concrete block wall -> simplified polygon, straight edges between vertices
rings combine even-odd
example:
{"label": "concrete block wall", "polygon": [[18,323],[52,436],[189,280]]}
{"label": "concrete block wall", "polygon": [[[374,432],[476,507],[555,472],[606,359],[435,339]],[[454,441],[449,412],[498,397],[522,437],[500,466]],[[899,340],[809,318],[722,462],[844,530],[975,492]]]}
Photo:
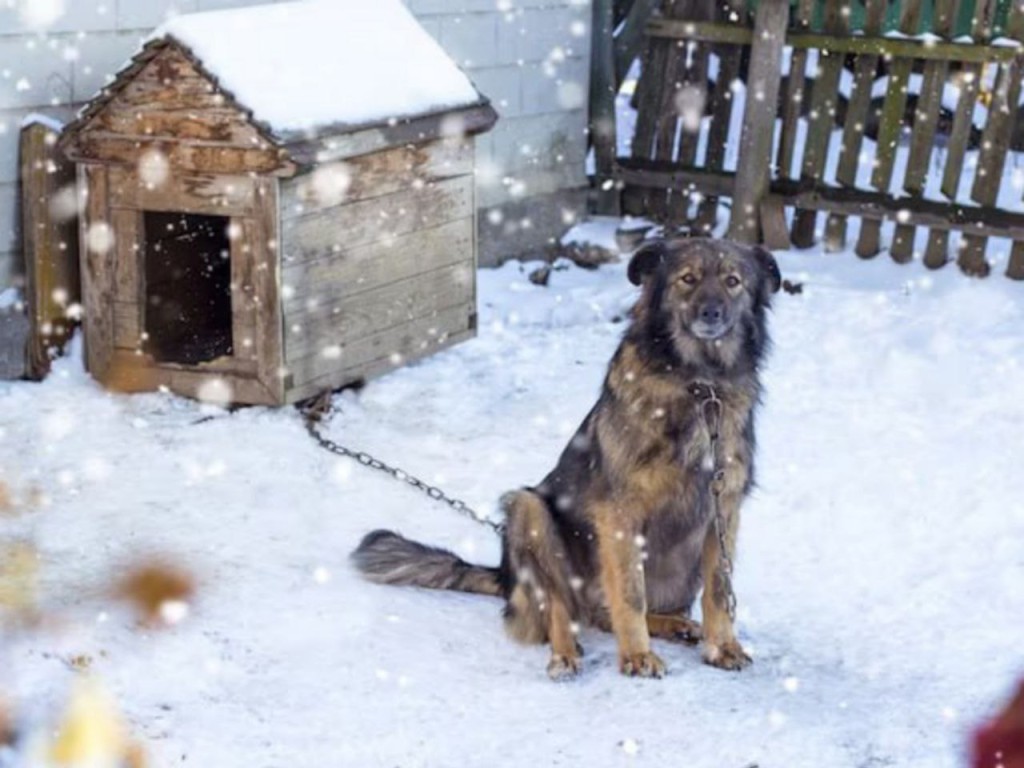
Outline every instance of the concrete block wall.
{"label": "concrete block wall", "polygon": [[[482,263],[490,264],[542,248],[583,210],[587,78],[590,34],[590,0],[405,0],[425,26],[493,100],[502,119],[494,131],[480,140],[478,148]],[[132,54],[151,29],[172,14],[257,4],[276,0],[9,0],[0,3],[0,289],[18,282],[21,270],[18,193],[18,132],[24,116],[39,111],[67,120],[81,103],[91,97]],[[63,14],[42,33],[28,25],[23,10],[39,3],[63,9]]]}
{"label": "concrete block wall", "polygon": [[405,0],[432,33],[494,103],[501,118],[494,131],[478,140],[480,235],[482,264],[493,264],[514,256],[535,254],[582,214],[585,204],[586,98],[589,82],[590,0]]}

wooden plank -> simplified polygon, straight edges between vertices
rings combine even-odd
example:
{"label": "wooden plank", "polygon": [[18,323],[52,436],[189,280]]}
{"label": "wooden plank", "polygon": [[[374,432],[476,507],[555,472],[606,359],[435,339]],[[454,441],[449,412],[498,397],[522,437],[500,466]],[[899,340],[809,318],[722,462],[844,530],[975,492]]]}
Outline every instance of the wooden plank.
{"label": "wooden plank", "polygon": [[[930,160],[939,118],[942,98],[948,71],[948,63],[943,61],[930,61],[925,64],[921,91],[917,99],[911,143],[904,180],[904,190],[914,197],[922,195],[930,166]],[[907,224],[897,224],[890,249],[892,256],[897,262],[904,263],[912,259],[916,233],[915,227]],[[947,38],[952,37],[956,11],[956,0],[936,0],[934,9],[933,32]],[[942,257],[938,251],[941,240],[931,242],[933,262]]]}
{"label": "wooden plank", "polygon": [[[711,117],[708,132],[707,147],[703,167],[713,173],[724,169],[731,125],[734,99],[732,84],[740,75],[743,53],[743,48],[736,46],[721,45],[714,48],[719,64],[717,79],[711,103]],[[698,231],[710,233],[717,223],[718,196],[705,196],[701,201],[695,226]],[[719,14],[734,13],[743,20],[746,16],[745,2],[741,0],[735,4],[719,6]]]}
{"label": "wooden plank", "polygon": [[[676,42],[665,39],[649,39],[637,92],[637,118],[631,150],[631,157],[645,159],[655,159],[654,143],[662,113],[664,102],[664,92],[669,86],[669,82],[665,77],[670,58],[675,56]],[[676,0],[665,0],[662,11],[663,15],[672,16],[675,11]],[[648,25],[648,35],[650,35],[650,25]]]}
{"label": "wooden plank", "polygon": [[57,133],[46,125],[35,123],[23,128],[20,138],[20,162],[23,250],[25,257],[25,289],[29,319],[29,339],[26,355],[27,376],[39,379],[48,373],[52,356],[61,352],[78,323],[67,316],[67,308],[80,302],[80,284],[78,254],[77,216],[74,210],[57,210],[54,203],[75,203],[75,166],[64,159],[56,147]]}
{"label": "wooden plank", "polygon": [[253,296],[256,309],[255,320],[256,333],[254,354],[257,364],[257,378],[275,403],[282,404],[285,399],[285,384],[282,373],[284,364],[283,315],[280,292],[280,263],[281,223],[279,203],[279,181],[273,178],[259,178],[257,182],[257,197],[258,205],[255,220],[256,227],[251,242],[257,249],[253,263]]}
{"label": "wooden plank", "polygon": [[[691,167],[696,166],[696,156],[707,100],[707,86],[710,46],[701,42],[694,42],[689,51],[680,51],[682,59],[679,63],[681,74],[681,87],[675,91],[675,110],[679,118],[678,145],[675,159],[680,165]],[[715,8],[713,4],[699,0],[694,0],[687,16],[697,21],[710,20],[710,12]],[[689,202],[688,197],[684,206],[676,205],[677,222],[685,217]]]}
{"label": "wooden plank", "polygon": [[255,360],[257,356],[257,314],[261,310],[255,294],[255,277],[256,263],[259,259],[259,251],[254,251],[252,245],[260,235],[260,225],[254,217],[236,217],[232,219],[229,231],[238,233],[230,242],[232,333],[232,356],[240,360]]}
{"label": "wooden plank", "polygon": [[403,236],[353,248],[347,248],[317,260],[285,264],[282,269],[285,321],[286,328],[291,311],[308,306],[318,306],[331,299],[341,299],[384,285],[390,281],[405,279],[455,263],[472,260],[475,217],[468,217],[431,228],[415,231]]}
{"label": "wooden plank", "polygon": [[320,258],[344,249],[398,237],[418,229],[431,227],[473,215],[473,177],[457,177],[429,184],[421,189],[412,189],[378,198],[351,203],[296,217],[286,216],[282,224],[282,242],[286,261],[293,263]]}
{"label": "wooden plank", "polygon": [[281,191],[281,208],[286,216],[315,212],[345,202],[351,202],[394,193],[414,185],[425,184],[437,180],[472,174],[474,170],[474,146],[472,141],[459,138],[440,140],[424,144],[396,148],[340,161],[319,165],[314,171],[294,177],[283,184]]}
{"label": "wooden plank", "polygon": [[1005,273],[1007,277],[1017,280],[1024,280],[1024,242],[1018,241],[1014,242],[1007,268]]}
{"label": "wooden plank", "polygon": [[[948,62],[937,61],[925,63],[923,82],[908,161],[908,173],[903,187],[915,195],[920,195],[926,182],[940,113],[941,101],[949,71]],[[953,37],[958,8],[958,0],[935,0],[933,26],[933,31],[944,39]],[[948,235],[946,231],[932,229],[929,233],[923,261],[926,266],[933,269],[943,266],[948,260]],[[898,224],[894,239],[893,247],[895,251],[905,248],[904,243],[914,243],[914,232]]]}
{"label": "wooden plank", "polygon": [[[792,50],[790,68],[782,109],[782,124],[780,132],[777,166],[779,175],[783,177],[793,177],[793,161],[795,153],[795,145],[800,118],[802,114],[806,83],[806,68],[809,51],[805,48]],[[795,17],[798,30],[806,31],[810,29],[811,16],[814,8],[814,0],[799,0]],[[787,37],[787,43],[792,36],[790,33]]]}
{"label": "wooden plank", "polygon": [[116,208],[229,216],[253,216],[256,205],[256,181],[250,176],[179,171],[168,172],[165,178],[156,173],[147,180],[134,165],[112,165],[109,169],[111,207]]}
{"label": "wooden plank", "polygon": [[115,235],[114,293],[117,301],[126,303],[143,304],[145,300],[145,286],[143,261],[145,252],[143,238],[142,215],[141,211],[124,209],[111,209],[110,219]]}
{"label": "wooden plank", "polygon": [[464,304],[440,310],[391,328],[383,329],[363,338],[354,340],[326,355],[320,352],[289,363],[288,367],[293,383],[288,392],[288,399],[293,402],[327,388],[333,388],[365,378],[421,358],[475,334],[476,322],[475,308]]}
{"label": "wooden plank", "polygon": [[[978,97],[984,61],[965,63],[960,72],[960,94],[952,126],[946,148],[944,173],[941,188],[942,193],[951,200],[957,198],[963,165],[973,125],[973,116]],[[972,36],[981,35],[989,26],[988,17],[993,11],[996,0],[976,0],[975,13],[972,22]]]}
{"label": "wooden plank", "polygon": [[192,141],[138,140],[96,131],[80,135],[76,141],[73,149],[69,150],[69,157],[80,162],[98,162],[137,165],[147,153],[157,152],[167,160],[169,167],[179,170],[201,173],[226,174],[266,174],[291,175],[294,171],[294,166],[285,156],[282,150],[245,149]]}
{"label": "wooden plank", "polygon": [[[839,81],[845,55],[832,49],[819,50],[819,71],[814,84],[801,172],[801,180],[821,180],[827,162],[828,150],[835,123]],[[816,211],[799,209],[793,213],[792,240],[796,247],[810,247],[815,242]],[[825,30],[832,35],[841,35],[845,33],[848,23],[849,0],[828,0],[826,7]]]}
{"label": "wooden plank", "polygon": [[106,169],[102,166],[82,164],[78,166],[78,186],[87,191],[86,207],[80,221],[82,301],[86,367],[97,380],[106,384],[115,343],[113,308],[116,294],[114,282],[115,269],[114,231],[109,218]]}
{"label": "wooden plank", "polygon": [[488,101],[484,101],[456,110],[449,109],[404,119],[380,121],[361,126],[345,124],[318,127],[316,138],[311,139],[307,132],[281,131],[281,140],[290,158],[300,167],[319,165],[364,155],[394,147],[427,143],[457,135],[465,138],[489,130],[497,121],[497,114]]}
{"label": "wooden plank", "polygon": [[[686,63],[691,55],[690,42],[679,41],[670,47],[659,82],[661,90],[658,108],[658,123],[654,139],[654,159],[659,160],[677,162],[676,148],[680,129],[679,100],[683,74],[687,68]],[[658,220],[680,225],[685,222],[691,197],[685,190],[668,190],[663,198],[656,198],[652,201],[651,216]],[[699,0],[666,0],[666,14],[686,18],[690,16]]]}
{"label": "wooden plank", "polygon": [[[892,37],[848,36],[828,34],[791,32],[787,35],[786,44],[796,49],[825,49],[836,54],[875,54],[883,57],[954,61],[980,63],[1009,61],[1016,57],[1019,46],[958,43]],[[749,45],[752,40],[752,30],[714,22],[692,22],[664,19],[652,19],[648,24],[648,35],[655,38],[700,41],[723,44]]]}
{"label": "wooden plank", "polygon": [[682,169],[669,162],[631,159],[622,159],[617,174],[618,178],[630,189],[693,189],[705,195],[728,196],[733,195],[735,174],[731,172],[721,171],[714,172],[701,169]]}
{"label": "wooden plank", "polygon": [[246,120],[239,110],[222,107],[207,107],[200,110],[189,108],[170,109],[157,106],[147,109],[125,105],[124,108],[108,108],[97,115],[89,129],[133,139],[156,139],[197,140],[244,148],[254,147],[266,148],[270,145]]}
{"label": "wooden plank", "polygon": [[946,203],[918,198],[895,197],[889,194],[864,190],[831,187],[826,185],[806,186],[787,180],[780,180],[772,184],[772,194],[779,197],[788,205],[801,206],[818,210],[839,212],[851,216],[908,222],[914,225],[991,236],[997,232],[1000,237],[1024,240],[1024,214],[1010,212],[997,208]]}
{"label": "wooden plank", "polygon": [[[988,117],[982,136],[982,143],[971,196],[979,204],[989,206],[996,204],[1004,172],[1005,162],[1017,117],[1018,104],[1020,99],[1023,58],[1000,67],[988,112]],[[980,235],[965,235],[956,261],[965,274],[976,276],[986,276],[990,271],[990,266],[985,257],[987,237]]]}
{"label": "wooden plank", "polygon": [[[871,104],[872,87],[876,76],[879,58],[876,54],[862,54],[857,57],[855,64],[854,80],[845,118],[836,178],[841,186],[856,187],[856,179],[865,128],[868,123]],[[826,251],[839,251],[846,247],[847,218],[839,214],[833,214],[828,217],[826,225],[825,245]],[[881,32],[886,10],[885,0],[867,0],[864,30],[865,35],[877,36]]]}
{"label": "wooden plank", "polygon": [[620,88],[633,63],[641,52],[645,38],[644,30],[647,21],[653,14],[657,5],[657,0],[636,0],[632,4],[620,27],[619,34],[615,36],[614,47],[614,63],[616,91]]}
{"label": "wooden plank", "polygon": [[595,203],[597,212],[606,215],[618,215],[620,211],[619,195],[612,181],[616,154],[616,108],[617,80],[615,74],[614,35],[615,27],[612,0],[592,0],[591,66],[588,124],[589,135],[594,151],[597,190]]}
{"label": "wooden plank", "polygon": [[131,351],[142,349],[143,344],[142,333],[143,329],[141,304],[135,303],[127,303],[115,300],[113,312],[114,320],[114,346],[119,349]]}
{"label": "wooden plank", "polygon": [[[970,198],[982,205],[994,205],[998,197],[1004,172],[1005,163],[1017,117],[1021,91],[1021,80],[1024,69],[1024,53],[1011,62],[1000,65],[989,106],[987,120],[982,135],[982,142]],[[990,272],[990,266],[985,257],[987,237],[967,234],[963,239],[957,261],[960,268],[966,275],[985,276]],[[1024,10],[1018,2],[1014,2],[1008,20],[1008,31],[1019,39],[1024,38]],[[980,21],[983,34],[989,19],[983,17]]]}
{"label": "wooden plank", "polygon": [[[903,130],[909,80],[914,61],[907,58],[900,58],[890,63],[888,87],[881,114],[876,143],[876,156],[871,181],[872,186],[883,192],[889,192],[899,140]],[[880,220],[868,219],[862,223],[855,253],[864,258],[869,258],[877,254],[880,249]],[[902,0],[900,8],[900,32],[916,36],[920,22],[922,0]],[[901,262],[907,260],[900,251],[890,253],[894,259]]]}
{"label": "wooden plank", "polygon": [[464,262],[445,267],[407,279],[394,281],[380,287],[338,300],[324,303],[311,310],[300,309],[289,313],[285,337],[285,355],[287,363],[337,347],[343,347],[350,341],[364,337],[381,330],[401,325],[447,307],[462,305],[471,306],[473,291],[472,265]]}
{"label": "wooden plank", "polygon": [[789,10],[788,0],[760,0],[756,13],[754,41],[751,48],[748,81],[748,94],[744,115],[729,231],[729,237],[739,242],[756,243],[761,241],[760,211],[770,183],[770,168],[779,90],[781,59]]}
{"label": "wooden plank", "polygon": [[252,366],[230,358],[216,361],[192,368],[184,368],[166,364],[155,364],[150,356],[119,349],[113,355],[106,386],[116,391],[128,393],[149,392],[164,387],[183,396],[199,399],[203,389],[215,378],[227,386],[231,394],[231,403],[269,406],[282,404],[281,398],[264,386],[263,382],[254,375]]}
{"label": "wooden plank", "polygon": [[793,246],[789,236],[788,226],[785,216],[785,207],[783,201],[779,198],[769,194],[761,202],[761,218],[762,240],[764,246],[772,250],[788,250]]}

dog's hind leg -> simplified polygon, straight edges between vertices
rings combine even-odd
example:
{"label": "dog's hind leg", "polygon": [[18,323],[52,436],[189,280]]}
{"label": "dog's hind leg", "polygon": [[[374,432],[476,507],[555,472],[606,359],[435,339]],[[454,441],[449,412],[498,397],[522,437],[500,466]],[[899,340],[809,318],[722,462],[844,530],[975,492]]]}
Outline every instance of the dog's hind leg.
{"label": "dog's hind leg", "polygon": [[532,491],[522,490],[507,494],[502,501],[506,516],[506,552],[514,584],[506,607],[505,618],[506,629],[513,638],[525,642],[550,642],[552,654],[548,667],[548,675],[557,680],[573,677],[580,669],[580,653],[574,628],[575,599],[569,582],[570,564],[564,543],[544,500]]}
{"label": "dog's hind leg", "polygon": [[673,642],[680,642],[690,645],[695,645],[702,639],[702,629],[700,623],[686,616],[679,614],[673,614],[669,615],[648,613],[646,617],[648,629],[650,636]]}

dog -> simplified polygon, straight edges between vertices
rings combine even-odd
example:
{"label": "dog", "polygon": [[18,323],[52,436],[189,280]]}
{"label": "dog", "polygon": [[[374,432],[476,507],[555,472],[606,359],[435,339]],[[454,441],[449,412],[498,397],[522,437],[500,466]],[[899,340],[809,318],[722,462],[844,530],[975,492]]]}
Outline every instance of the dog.
{"label": "dog", "polygon": [[[506,493],[501,502],[505,517],[502,560],[497,569],[470,564],[452,554],[380,529],[368,534],[351,556],[356,567],[372,582],[462,591],[503,597],[505,627],[514,640],[551,645],[548,673],[556,681],[573,677],[582,669],[577,630],[584,624],[615,633],[620,671],[628,676],[662,677],[667,666],[651,649],[650,637],[702,644],[705,663],[734,671],[752,662],[736,638],[729,604],[732,594],[723,572],[722,542],[730,565],[734,556],[741,503],[754,483],[755,415],[760,399],[759,369],[770,344],[765,317],[781,281],[778,265],[769,251],[720,240],[679,238],[645,243],[629,260],[628,279],[642,288],[622,340],[609,365],[600,396],[551,472],[538,486]],[[689,616],[701,588],[702,626]],[[713,427],[705,410],[710,399],[719,401]]]}

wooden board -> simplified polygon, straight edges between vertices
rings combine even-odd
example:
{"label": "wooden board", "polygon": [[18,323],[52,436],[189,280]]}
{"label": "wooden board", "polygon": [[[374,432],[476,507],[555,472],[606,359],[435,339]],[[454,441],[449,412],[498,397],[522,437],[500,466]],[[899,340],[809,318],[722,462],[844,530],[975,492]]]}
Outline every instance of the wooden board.
{"label": "wooden board", "polygon": [[769,187],[772,148],[781,76],[781,59],[789,9],[788,0],[760,0],[756,16],[755,37],[751,50],[749,84],[749,91],[759,94],[760,98],[748,100],[744,117],[729,233],[729,237],[740,242],[757,243],[761,241],[760,211]]}
{"label": "wooden board", "polygon": [[475,217],[468,217],[427,229],[417,230],[406,235],[344,250],[312,261],[285,263],[283,270],[285,325],[291,312],[311,305],[318,306],[331,300],[342,299],[386,284],[391,281],[404,279],[459,262],[472,262]]}
{"label": "wooden board", "polygon": [[[879,61],[878,54],[861,54],[856,59],[853,85],[844,122],[840,153],[836,176],[837,183],[851,188],[855,186],[865,128],[870,116],[872,89]],[[847,218],[839,214],[830,214],[826,222],[825,247],[827,251],[838,251],[846,246]],[[881,32],[886,8],[885,0],[867,0],[864,34],[877,35]]]}
{"label": "wooden board", "polygon": [[[899,140],[903,131],[909,79],[913,69],[914,59],[901,57],[890,64],[888,87],[882,109],[876,142],[876,155],[871,181],[873,187],[883,193],[889,192]],[[863,221],[856,249],[857,254],[863,257],[873,257],[880,249],[880,222],[874,218]],[[900,32],[913,37],[918,31],[923,0],[904,0],[900,7]],[[903,253],[898,250],[891,254],[898,261],[905,260]]]}
{"label": "wooden board", "polygon": [[[806,67],[809,53],[808,49],[793,49],[791,57],[790,70],[784,95],[777,164],[779,176],[795,178],[793,168],[799,120],[801,116],[806,84]],[[798,0],[795,16],[796,30],[805,32],[809,29],[814,6],[814,0]]]}
{"label": "wooden board", "polygon": [[297,217],[284,211],[281,242],[285,261],[292,264],[324,257],[342,250],[401,236],[419,229],[435,227],[441,224],[475,215],[473,208],[474,180],[470,175],[430,183],[419,189],[409,189],[389,195],[340,205]]}
{"label": "wooden board", "polygon": [[278,179],[262,178],[257,180],[257,208],[251,241],[257,249],[252,262],[253,296],[257,311],[255,317],[256,336],[254,353],[257,363],[257,378],[274,402],[284,402],[285,384],[283,373],[284,358],[283,319],[280,290],[281,257],[279,248],[281,227]]}
{"label": "wooden board", "polygon": [[[808,181],[821,180],[826,164],[830,142],[835,123],[839,81],[844,59],[843,54],[833,49],[819,50],[819,73],[814,85],[801,170],[801,179]],[[815,211],[799,209],[793,215],[792,240],[797,247],[809,247],[814,243],[817,217]],[[830,35],[841,36],[847,29],[849,4],[848,0],[827,0],[825,8],[825,29]]]}
{"label": "wooden board", "polygon": [[166,159],[170,167],[180,170],[201,173],[228,174],[272,174],[289,175],[294,171],[280,150],[270,149],[241,148],[197,141],[181,141],[166,139],[131,138],[94,130],[78,138],[74,158],[82,161],[112,164],[138,165],[144,156],[150,153],[157,153]]}
{"label": "wooden board", "polygon": [[401,325],[447,307],[472,305],[474,276],[471,262],[451,265],[407,279],[390,282],[380,287],[322,305],[310,310],[297,310],[288,314],[285,335],[286,363],[291,362],[334,347],[343,347],[353,341],[383,330]]}
{"label": "wooden board", "polygon": [[131,138],[164,138],[204,140],[235,147],[269,149],[272,143],[248,120],[246,114],[218,89],[176,45],[168,45],[131,77],[129,81],[110,98],[82,130],[82,135],[96,131]]}
{"label": "wooden board", "polygon": [[[994,205],[998,197],[1004,173],[1005,163],[1018,115],[1024,59],[1020,56],[1013,61],[1000,65],[989,105],[987,120],[983,131],[980,151],[970,197],[980,205]],[[987,237],[971,235],[963,238],[957,262],[964,274],[976,276],[986,276],[991,268],[985,257]],[[1010,12],[1008,27],[1009,34],[1019,41],[1024,39],[1024,8],[1018,3],[1014,3]],[[983,33],[988,19],[981,21]]]}
{"label": "wooden board", "polygon": [[113,208],[128,208],[155,211],[209,214],[228,216],[253,216],[256,209],[256,182],[251,176],[177,171],[168,174],[157,183],[146,181],[135,166],[114,165],[109,168],[110,203]]}
{"label": "wooden board", "polygon": [[293,382],[288,391],[288,402],[294,402],[318,393],[324,389],[334,388],[375,375],[423,357],[474,335],[476,328],[475,310],[465,304],[438,311],[393,328],[383,330],[352,342],[341,349],[339,356],[316,354],[290,363],[288,369]]}
{"label": "wooden board", "polygon": [[[724,170],[734,105],[734,95],[731,85],[740,75],[743,56],[743,47],[722,45],[712,49],[720,62],[710,110],[711,117],[708,129],[707,147],[703,167],[712,172]],[[711,232],[717,224],[719,201],[716,196],[706,196],[700,203],[696,225],[698,231]],[[739,19],[746,21],[746,3],[742,0],[729,5],[720,5],[716,11],[724,17],[729,13],[735,13]]]}
{"label": "wooden board", "polygon": [[77,200],[75,167],[56,148],[58,133],[46,125],[35,123],[23,128],[20,139],[20,169],[22,196],[22,227],[25,264],[25,289],[29,318],[29,342],[26,354],[27,374],[33,378],[42,378],[49,370],[51,358],[60,354],[78,323],[67,315],[68,308],[79,303],[81,296],[78,256],[78,217],[74,210],[58,210],[65,203],[73,203]]}
{"label": "wooden board", "polygon": [[447,178],[471,175],[474,169],[474,144],[464,139],[444,139],[430,143],[401,147],[320,165],[312,172],[303,174],[288,180],[282,185],[281,196],[282,211],[289,217],[331,208],[337,205],[395,193],[408,188]]}
{"label": "wooden board", "polygon": [[82,290],[83,324],[85,335],[85,355],[87,371],[106,384],[115,343],[114,304],[116,299],[115,274],[116,253],[114,248],[113,231],[108,208],[107,173],[103,166],[78,164],[78,181],[80,188],[86,190],[87,198],[84,214],[80,218],[80,261]]}

